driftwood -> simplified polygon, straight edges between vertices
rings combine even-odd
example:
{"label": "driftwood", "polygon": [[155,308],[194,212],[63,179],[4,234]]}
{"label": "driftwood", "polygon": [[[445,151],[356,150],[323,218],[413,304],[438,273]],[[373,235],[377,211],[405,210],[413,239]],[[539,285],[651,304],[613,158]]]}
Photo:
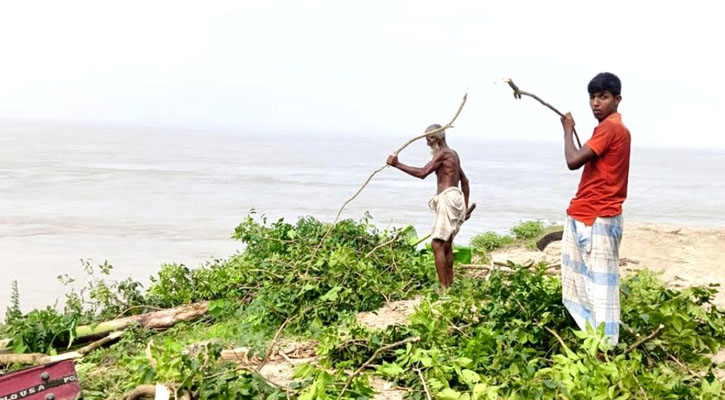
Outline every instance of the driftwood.
{"label": "driftwood", "polygon": [[208,301],[184,305],[168,309],[103,322],[97,325],[86,325],[77,327],[76,334],[77,338],[90,337],[106,334],[113,331],[125,329],[130,326],[136,324],[149,329],[166,329],[172,327],[178,322],[192,320],[202,316],[208,311]]}
{"label": "driftwood", "polygon": [[[511,79],[503,79],[511,87],[514,92],[514,99],[521,99],[521,96],[524,95],[532,98],[536,100],[559,115],[560,117],[564,117],[564,114],[562,113],[554,107],[537,96],[531,93],[520,90],[514,83]],[[575,137],[579,148],[581,148],[581,143],[579,139],[578,135],[575,128],[573,132]]]}
{"label": "driftwood", "polygon": [[204,301],[168,309],[113,320],[94,325],[84,325],[76,328],[76,338],[81,339],[88,339],[96,337],[102,338],[75,351],[53,356],[40,353],[18,354],[0,354],[0,365],[5,365],[13,363],[34,364],[41,364],[64,360],[81,358],[93,350],[110,342],[120,337],[124,329],[136,324],[149,329],[167,329],[182,321],[192,320],[204,315],[208,309],[208,301]]}
{"label": "driftwood", "polygon": [[74,351],[52,356],[40,353],[16,354],[0,354],[0,365],[7,365],[15,363],[26,364],[45,364],[59,361],[77,359],[81,358],[98,348],[116,340],[121,337],[124,331],[111,332],[108,336],[107,336],[90,344],[78,349]]}
{"label": "driftwood", "polygon": [[[154,398],[156,394],[156,385],[147,384],[145,385],[140,385],[130,392],[122,397],[121,396],[121,400],[137,400],[147,398]],[[191,400],[191,397],[188,391],[184,390],[182,394],[177,397],[180,400]]]}
{"label": "driftwood", "polygon": [[[495,271],[500,271],[506,273],[513,273],[518,271],[521,269],[531,268],[531,265],[527,266],[523,266],[523,268],[511,268],[507,263],[499,262],[494,262],[491,264],[463,264],[455,265],[456,268],[461,269],[468,270]],[[558,264],[552,264],[547,266],[542,275],[558,275],[558,271],[554,270],[560,265]]]}
{"label": "driftwood", "polygon": [[226,349],[221,351],[220,358],[225,361],[234,362],[245,365],[249,365],[256,364],[258,360],[250,360],[249,355],[250,349],[247,347],[240,347],[238,348],[230,349]]}

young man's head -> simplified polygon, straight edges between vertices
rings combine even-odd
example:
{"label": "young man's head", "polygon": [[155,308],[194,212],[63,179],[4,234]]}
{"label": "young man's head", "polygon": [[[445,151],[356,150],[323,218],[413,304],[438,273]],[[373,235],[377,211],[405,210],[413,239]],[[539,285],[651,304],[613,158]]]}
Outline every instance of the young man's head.
{"label": "young man's head", "polygon": [[621,100],[621,80],[615,75],[608,72],[603,72],[595,76],[589,83],[587,88],[590,96],[590,106],[594,115],[600,122],[613,113],[617,111],[618,106]]}
{"label": "young man's head", "polygon": [[[430,135],[426,136],[426,140],[427,144],[431,149],[431,154],[435,155],[445,143],[445,130],[441,130],[437,132]],[[426,133],[434,131],[443,127],[439,124],[433,124],[425,129]]]}

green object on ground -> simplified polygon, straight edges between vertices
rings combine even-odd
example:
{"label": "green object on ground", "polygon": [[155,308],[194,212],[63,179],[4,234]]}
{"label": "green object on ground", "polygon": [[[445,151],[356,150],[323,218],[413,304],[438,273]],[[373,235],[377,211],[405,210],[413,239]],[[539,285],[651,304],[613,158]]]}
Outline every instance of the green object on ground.
{"label": "green object on ground", "polygon": [[[454,245],[453,248],[454,264],[470,264],[472,261],[472,250],[471,246]],[[424,250],[428,252],[432,252],[432,248],[430,243],[427,243]]]}

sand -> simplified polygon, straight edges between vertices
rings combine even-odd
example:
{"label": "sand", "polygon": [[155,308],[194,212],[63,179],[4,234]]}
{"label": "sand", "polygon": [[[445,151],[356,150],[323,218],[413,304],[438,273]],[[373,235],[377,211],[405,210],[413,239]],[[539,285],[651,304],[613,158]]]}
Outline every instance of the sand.
{"label": "sand", "polygon": [[[626,274],[636,270],[645,268],[662,273],[661,278],[671,286],[677,288],[696,285],[705,286],[712,284],[719,284],[718,293],[714,302],[721,307],[725,307],[725,282],[725,228],[689,228],[658,224],[625,224],[620,253],[621,273]],[[493,260],[504,262],[511,260],[518,263],[524,263],[530,260],[552,263],[559,262],[561,242],[553,242],[543,253],[536,250],[517,248],[505,248],[492,254]]]}

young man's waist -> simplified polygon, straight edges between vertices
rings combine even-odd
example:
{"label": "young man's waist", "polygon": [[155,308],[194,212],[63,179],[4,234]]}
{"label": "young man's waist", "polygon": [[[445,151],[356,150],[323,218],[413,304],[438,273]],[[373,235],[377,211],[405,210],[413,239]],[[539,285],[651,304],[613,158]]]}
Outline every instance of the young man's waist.
{"label": "young man's waist", "polygon": [[622,214],[622,202],[620,201],[602,204],[593,204],[590,202],[578,202],[577,199],[573,199],[566,213],[573,218],[583,222],[587,225],[591,225],[595,221],[597,217],[613,217]]}

